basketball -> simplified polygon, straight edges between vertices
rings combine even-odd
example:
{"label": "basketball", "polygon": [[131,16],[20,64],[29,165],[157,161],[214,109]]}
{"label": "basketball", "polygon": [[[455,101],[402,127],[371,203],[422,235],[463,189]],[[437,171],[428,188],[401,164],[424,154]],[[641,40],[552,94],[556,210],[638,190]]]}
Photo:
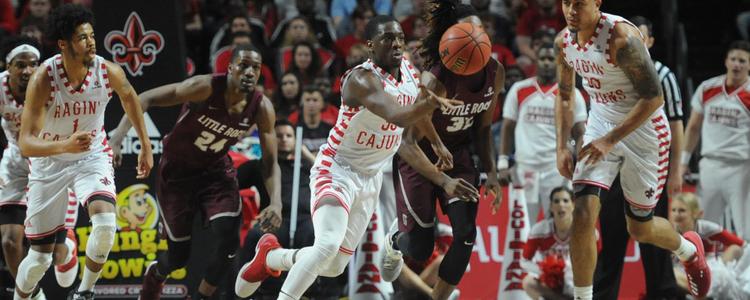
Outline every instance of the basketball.
{"label": "basketball", "polygon": [[479,71],[486,65],[490,58],[491,54],[491,44],[488,36],[484,30],[477,26],[469,23],[459,23],[452,26],[442,35],[439,46],[439,51],[441,60],[444,66],[454,73],[461,75],[470,75]]}

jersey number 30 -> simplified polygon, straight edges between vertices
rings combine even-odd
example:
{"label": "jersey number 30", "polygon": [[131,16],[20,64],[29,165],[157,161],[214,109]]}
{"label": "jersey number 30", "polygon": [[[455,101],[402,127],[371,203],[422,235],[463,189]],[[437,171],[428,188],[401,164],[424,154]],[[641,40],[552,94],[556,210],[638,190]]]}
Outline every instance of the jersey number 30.
{"label": "jersey number 30", "polygon": [[468,129],[469,128],[473,125],[473,116],[471,117],[462,117],[458,116],[460,117],[452,117],[451,119],[452,125],[449,126],[445,129],[449,132],[455,132]]}
{"label": "jersey number 30", "polygon": [[206,131],[202,131],[200,136],[196,139],[194,143],[197,147],[203,151],[211,150],[217,153],[220,151],[222,151],[227,141],[225,138],[223,138],[215,143],[216,136],[211,133]]}

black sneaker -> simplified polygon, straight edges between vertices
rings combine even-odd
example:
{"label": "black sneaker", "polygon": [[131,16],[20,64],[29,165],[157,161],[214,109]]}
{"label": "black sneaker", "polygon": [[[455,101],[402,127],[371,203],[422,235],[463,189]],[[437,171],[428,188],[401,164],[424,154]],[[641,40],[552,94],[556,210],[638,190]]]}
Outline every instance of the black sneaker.
{"label": "black sneaker", "polygon": [[95,295],[93,291],[83,291],[79,292],[76,290],[74,290],[69,293],[67,300],[93,300]]}

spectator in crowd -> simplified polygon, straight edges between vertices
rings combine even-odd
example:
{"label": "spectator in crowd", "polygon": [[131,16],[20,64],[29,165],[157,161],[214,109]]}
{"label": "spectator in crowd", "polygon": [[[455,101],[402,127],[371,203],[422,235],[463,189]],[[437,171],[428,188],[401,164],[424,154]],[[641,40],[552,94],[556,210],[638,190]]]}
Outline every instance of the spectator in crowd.
{"label": "spectator in crowd", "polygon": [[[331,109],[336,109],[338,112],[338,107],[340,107],[340,99],[336,96],[340,96],[332,93],[332,85],[330,77],[321,77],[316,77],[313,84],[316,86],[323,96],[327,104],[326,109],[330,110]],[[339,114],[336,111],[335,115]]]}
{"label": "spectator in crowd", "polygon": [[[367,60],[368,56],[368,48],[363,44],[356,44],[351,47],[349,54],[345,59],[346,66],[345,69],[347,71],[356,66]],[[332,88],[333,94],[340,95],[341,91],[340,91],[343,75],[337,77]]]}
{"label": "spectator in crowd", "polygon": [[311,44],[304,42],[299,42],[292,47],[292,59],[291,63],[288,67],[287,71],[295,72],[300,77],[302,85],[312,84],[316,77],[326,75],[325,69],[321,65],[321,59],[318,53]]}
{"label": "spectator in crowd", "polygon": [[332,63],[335,57],[334,53],[326,48],[322,47],[317,43],[317,39],[313,33],[309,24],[305,18],[301,17],[298,17],[291,20],[287,30],[284,34],[285,38],[281,48],[278,51],[278,60],[277,69],[278,73],[282,73],[289,69],[293,61],[294,57],[293,51],[294,46],[300,43],[307,43],[308,47],[307,48],[315,50],[319,59],[321,69],[327,69]]}
{"label": "spectator in crowd", "polygon": [[297,74],[292,72],[287,72],[282,75],[278,89],[274,94],[274,98],[273,102],[275,111],[277,116],[277,120],[287,119],[290,114],[298,109],[300,104],[301,92],[302,84]]}
{"label": "spectator in crowd", "polygon": [[416,39],[412,38],[407,40],[406,45],[406,53],[407,57],[418,70],[420,70],[416,76],[420,76],[419,74],[424,67],[425,59],[420,55],[419,50],[422,45],[422,39]]}
{"label": "spectator in crowd", "polygon": [[[554,29],[545,27],[538,30],[532,35],[531,45],[531,49],[536,52],[540,46],[544,44],[553,43],[557,33]],[[536,65],[535,61],[526,56],[522,56],[517,59],[519,67],[524,68],[524,73],[528,76],[534,76],[536,73]]]}
{"label": "spectator in crowd", "polygon": [[335,46],[337,55],[342,59],[348,56],[349,50],[354,44],[361,43],[365,43],[364,34],[366,25],[375,14],[374,9],[366,2],[361,2],[355,9],[351,15],[351,19],[354,29],[352,33],[344,36],[336,41]]}
{"label": "spectator in crowd", "polygon": [[11,0],[0,0],[0,38],[7,36],[15,32],[17,25],[17,21],[14,13],[13,4]]}
{"label": "spectator in crowd", "polygon": [[[212,63],[213,67],[213,73],[221,74],[226,73],[229,65],[234,47],[238,45],[254,45],[250,33],[243,31],[238,31],[231,35],[230,40],[231,40],[230,45],[224,47],[216,53],[214,62]],[[270,68],[266,64],[262,64],[259,82],[264,90],[264,94],[267,96],[271,96],[273,91],[276,87],[276,82],[273,74]]]}
{"label": "spectator in crowd", "polygon": [[[615,179],[614,184],[618,187],[612,188],[603,198],[607,200],[602,202],[602,209],[600,215],[600,228],[602,232],[603,247],[598,260],[603,263],[597,265],[594,282],[594,294],[597,299],[618,299],[620,282],[629,235],[627,229],[624,210],[614,208],[624,206],[626,200],[621,190],[620,181]],[[680,90],[673,73],[664,65],[657,61],[653,62],[662,87],[664,102],[664,109],[668,120],[672,138],[670,146],[669,171],[666,186],[654,209],[654,215],[668,219],[669,209],[669,197],[681,192],[682,184],[681,174],[679,170],[679,159],[683,131],[682,116],[682,102]],[[642,260],[646,285],[646,299],[669,298],[684,298],[679,291],[672,269],[671,253],[650,244],[639,243],[639,248]],[[654,41],[652,24],[645,17],[637,16],[630,19],[641,30],[649,50],[653,45]]]}
{"label": "spectator in crowd", "polygon": [[705,208],[705,218],[710,221],[720,223],[725,210],[729,204],[731,220],[724,224],[732,224],[735,232],[742,238],[750,238],[750,183],[750,107],[750,82],[748,74],[750,70],[750,41],[736,41],[730,44],[725,60],[726,73],[704,81],[696,90],[691,101],[692,110],[685,133],[684,150],[681,158],[682,170],[688,170],[687,165],[698,143],[702,139],[701,150],[699,192],[702,201],[701,206]]}
{"label": "spectator in crowd", "polygon": [[[289,17],[283,20],[277,25],[276,29],[271,37],[271,45],[273,48],[287,46],[299,41],[299,37],[291,41],[287,36],[281,34],[288,32],[287,28],[293,25],[300,26],[299,23],[292,23],[292,21],[302,19],[306,21],[308,25],[308,31],[310,35],[315,38],[315,41],[307,40],[314,43],[317,42],[322,47],[328,49],[332,49],[336,40],[336,35],[330,18],[325,15],[316,13],[314,0],[296,0],[296,4],[299,14],[292,17]],[[296,29],[290,30],[294,32]]]}
{"label": "spectator in crowd", "polygon": [[52,9],[52,5],[51,0],[31,0],[27,2],[28,6],[27,5],[28,11],[23,12],[21,19],[22,21],[28,18],[40,20],[46,24],[47,20]]}
{"label": "spectator in crowd", "polygon": [[570,240],[574,206],[573,197],[573,191],[567,187],[561,186],[552,190],[549,196],[550,208],[549,217],[537,223],[532,227],[523,251],[521,265],[528,274],[523,280],[523,288],[532,299],[572,299],[573,291],[573,282],[569,243]]}
{"label": "spectator in crowd", "polygon": [[492,43],[492,57],[505,66],[515,65],[516,61],[512,51],[507,46],[507,34],[505,33],[506,29],[502,28],[503,33],[498,33],[498,27],[496,23],[498,19],[496,16],[488,13],[480,13],[479,16],[483,24],[484,29],[488,36],[489,36]]}
{"label": "spectator in crowd", "polygon": [[319,147],[326,142],[329,133],[338,116],[338,109],[335,114],[331,114],[323,115],[326,105],[322,94],[315,85],[305,85],[302,92],[301,101],[301,108],[289,115],[288,119],[290,123],[296,126],[301,126],[303,129],[303,138],[302,140],[304,148],[303,155],[310,163],[313,163],[317,154]]}
{"label": "spectator in crowd", "polygon": [[[539,70],[538,76],[519,81],[511,87],[504,101],[503,110],[502,140],[497,165],[500,179],[507,183],[511,181],[511,173],[516,173],[514,178],[522,182],[512,182],[517,186],[522,186],[526,201],[530,221],[535,223],[541,211],[547,215],[550,202],[545,201],[553,189],[560,186],[569,186],[570,182],[559,173],[556,163],[556,153],[555,100],[558,91],[555,50],[551,42],[539,48],[536,55],[541,59],[536,60]],[[574,114],[571,135],[575,141],[576,149],[580,149],[587,117],[585,102],[579,90],[574,88]],[[511,170],[509,161],[512,153],[515,153],[516,166]]]}
{"label": "spectator in crowd", "polygon": [[415,21],[422,18],[425,12],[427,5],[426,1],[422,0],[397,0],[396,5],[394,9],[394,15],[399,21],[401,26],[404,33],[407,38],[412,37],[414,29]]}
{"label": "spectator in crowd", "polygon": [[[539,30],[545,28],[549,28],[554,29],[556,33],[566,27],[566,24],[561,10],[561,6],[557,4],[557,0],[536,0],[536,5],[528,7],[520,16],[516,28],[516,44],[521,55],[527,57],[528,64],[533,64],[536,60],[536,53],[532,46],[532,35]],[[524,63],[518,62],[523,65]]]}
{"label": "spectator in crowd", "polygon": [[210,48],[210,54],[213,58],[222,47],[231,44],[232,35],[238,32],[246,32],[249,34],[252,41],[252,45],[260,50],[266,58],[267,44],[264,33],[264,24],[259,20],[254,18],[250,18],[243,12],[235,12],[227,18],[226,24],[222,25],[216,33],[211,41]]}
{"label": "spectator in crowd", "polygon": [[[298,9],[298,5],[296,0],[264,0],[262,1],[246,1],[249,2],[266,2],[274,3],[275,11],[279,14],[275,17],[282,20],[297,16],[301,13]],[[328,1],[324,0],[314,0],[313,8],[316,13],[322,14],[326,14],[328,9]]]}
{"label": "spectator in crowd", "polygon": [[[719,224],[706,220],[701,219],[703,212],[700,207],[698,198],[693,193],[682,193],[672,198],[670,220],[679,233],[694,231],[700,235],[704,245],[707,263],[711,271],[711,288],[706,296],[710,299],[750,299],[750,294],[744,291],[739,277],[747,268],[747,264],[737,264],[738,259],[742,258],[745,241],[723,228]],[[681,264],[675,264],[674,274],[680,286],[685,290],[689,289],[688,283],[685,272]]]}
{"label": "spectator in crowd", "polygon": [[330,16],[336,29],[342,36],[351,33],[353,30],[350,17],[354,11],[359,2],[367,2],[371,3],[377,15],[391,15],[392,7],[391,0],[354,1],[350,0],[332,0],[330,4]]}

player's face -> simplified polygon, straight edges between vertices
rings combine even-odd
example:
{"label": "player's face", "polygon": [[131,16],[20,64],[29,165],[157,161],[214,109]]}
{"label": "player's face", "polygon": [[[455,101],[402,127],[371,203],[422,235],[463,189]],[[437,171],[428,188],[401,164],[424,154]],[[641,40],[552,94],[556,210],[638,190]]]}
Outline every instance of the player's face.
{"label": "player's face", "polygon": [[69,41],[59,41],[61,50],[66,53],[75,60],[79,61],[86,66],[90,66],[94,59],[96,54],[96,46],[93,28],[90,23],[85,23],[78,26]]}
{"label": "player's face", "polygon": [[537,63],[537,72],[540,77],[545,77],[547,78],[556,76],[556,65],[555,61],[556,59],[553,48],[541,48],[537,53],[538,58]]}
{"label": "player's face", "polygon": [[233,33],[238,32],[250,32],[251,30],[247,20],[243,18],[236,18],[232,20],[230,31]]}
{"label": "player's face", "polygon": [[376,64],[384,68],[395,68],[399,67],[402,59],[405,43],[405,37],[400,25],[396,22],[387,22],[378,25],[378,32],[372,40],[368,42],[368,45],[371,49],[373,53],[373,58]]}
{"label": "player's face", "polygon": [[583,29],[592,28],[598,21],[597,19],[601,0],[562,0],[562,6],[563,12],[569,29],[575,32]]}
{"label": "player's face", "polygon": [[22,53],[13,58],[13,59],[8,66],[8,69],[11,83],[11,87],[14,91],[25,92],[31,76],[38,66],[39,62],[35,55],[28,53]]}
{"label": "player's face", "polygon": [[254,91],[255,86],[260,75],[260,71],[262,62],[260,54],[254,51],[240,51],[235,58],[234,61],[230,67],[231,73],[232,81],[235,86],[240,88],[241,91],[246,92]]}
{"label": "player's face", "polygon": [[280,125],[275,128],[277,140],[278,148],[278,152],[283,152],[290,153],[294,151],[294,145],[295,141],[294,130],[292,126],[286,125]]}
{"label": "player's face", "polygon": [[572,213],[574,206],[571,196],[568,192],[564,191],[560,191],[553,194],[552,197],[550,209],[552,213],[554,218],[572,218]]}
{"label": "player's face", "polygon": [[732,77],[737,78],[741,78],[748,75],[748,71],[750,71],[750,53],[744,50],[734,49],[729,52],[726,57],[725,64],[727,71]]}
{"label": "player's face", "polygon": [[691,228],[694,223],[696,219],[696,213],[691,210],[684,202],[677,200],[671,202],[670,222],[682,232],[683,232]]}
{"label": "player's face", "polygon": [[303,111],[305,115],[316,115],[320,114],[323,108],[324,104],[324,100],[322,94],[317,91],[315,92],[304,92],[302,95],[302,99]]}
{"label": "player's face", "polygon": [[306,70],[309,68],[312,61],[312,51],[309,47],[303,46],[299,46],[294,54],[294,61],[297,67],[302,70]]}
{"label": "player's face", "polygon": [[293,98],[298,95],[299,89],[299,82],[296,76],[291,74],[287,74],[282,77],[281,84],[281,90],[283,97],[289,99]]}

